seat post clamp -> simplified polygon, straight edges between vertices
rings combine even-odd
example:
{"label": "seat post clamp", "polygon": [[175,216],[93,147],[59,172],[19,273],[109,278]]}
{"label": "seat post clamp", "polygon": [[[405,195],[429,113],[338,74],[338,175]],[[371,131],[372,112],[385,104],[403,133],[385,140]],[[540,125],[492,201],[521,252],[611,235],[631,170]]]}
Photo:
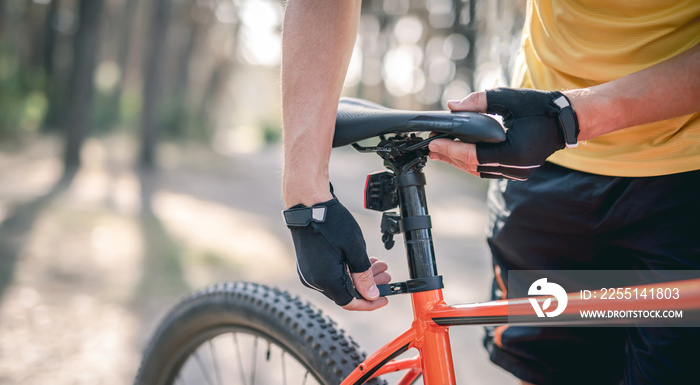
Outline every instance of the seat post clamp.
{"label": "seat post clamp", "polygon": [[426,185],[426,181],[425,174],[421,172],[411,172],[402,174],[396,176],[394,180],[397,187],[405,187],[422,185]]}
{"label": "seat post clamp", "polygon": [[436,276],[412,279],[404,282],[399,282],[382,285],[377,285],[380,292],[380,296],[386,296],[400,294],[414,293],[440,289],[444,288],[442,276]]}

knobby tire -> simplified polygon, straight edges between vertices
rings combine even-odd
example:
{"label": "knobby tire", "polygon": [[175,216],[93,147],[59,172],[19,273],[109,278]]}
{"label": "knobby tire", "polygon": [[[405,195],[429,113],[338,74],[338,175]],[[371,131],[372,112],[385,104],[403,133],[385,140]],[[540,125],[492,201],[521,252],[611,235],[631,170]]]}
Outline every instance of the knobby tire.
{"label": "knobby tire", "polygon": [[[164,318],[146,349],[135,381],[136,385],[175,385],[191,383],[185,380],[194,372],[200,377],[192,383],[218,385],[228,384],[247,385],[273,383],[288,384],[289,371],[300,372],[299,384],[338,385],[366,357],[355,342],[327,316],[311,304],[285,291],[259,284],[242,282],[227,282],[214,285],[194,293],[180,302]],[[257,368],[274,361],[274,367],[257,373]],[[222,350],[231,350],[224,362],[218,362]],[[383,380],[373,379],[368,384],[386,384]],[[246,341],[248,345],[242,349],[238,344]],[[238,370],[238,374],[227,373]]]}

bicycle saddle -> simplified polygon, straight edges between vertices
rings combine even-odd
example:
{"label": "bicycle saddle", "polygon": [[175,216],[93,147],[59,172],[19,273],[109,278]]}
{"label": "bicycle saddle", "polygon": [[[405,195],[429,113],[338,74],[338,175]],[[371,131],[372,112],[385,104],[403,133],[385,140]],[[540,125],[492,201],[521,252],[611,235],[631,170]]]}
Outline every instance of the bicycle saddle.
{"label": "bicycle saddle", "polygon": [[494,143],[505,141],[505,132],[500,123],[487,115],[471,112],[429,111],[411,111],[391,109],[362,99],[350,98],[342,98],[339,103],[333,143],[333,147],[339,147],[384,134],[416,132],[434,132],[448,134],[464,142],[475,143],[479,142]]}

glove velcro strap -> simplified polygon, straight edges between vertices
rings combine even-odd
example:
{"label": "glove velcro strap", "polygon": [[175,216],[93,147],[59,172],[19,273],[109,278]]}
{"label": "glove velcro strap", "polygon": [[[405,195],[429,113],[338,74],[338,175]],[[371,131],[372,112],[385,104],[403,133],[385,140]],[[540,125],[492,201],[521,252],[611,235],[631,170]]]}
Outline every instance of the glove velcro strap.
{"label": "glove velcro strap", "polygon": [[578,145],[578,139],[579,131],[578,120],[569,100],[565,95],[558,93],[560,96],[553,101],[560,109],[559,116],[558,115],[559,125],[563,134],[565,142],[567,148],[576,148]]}
{"label": "glove velcro strap", "polygon": [[325,222],[327,208],[324,206],[315,206],[311,207],[299,207],[293,208],[283,211],[283,216],[287,226],[300,227],[306,227],[312,222],[318,222],[320,223]]}

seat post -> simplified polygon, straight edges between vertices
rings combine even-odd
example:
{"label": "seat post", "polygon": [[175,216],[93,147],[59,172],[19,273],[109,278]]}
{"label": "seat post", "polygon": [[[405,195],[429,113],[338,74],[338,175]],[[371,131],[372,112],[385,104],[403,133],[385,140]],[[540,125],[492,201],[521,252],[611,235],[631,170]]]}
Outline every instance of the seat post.
{"label": "seat post", "polygon": [[425,189],[426,180],[420,163],[407,170],[401,167],[395,169],[396,174],[395,181],[398,193],[401,218],[400,225],[403,234],[410,275],[411,279],[433,277],[438,275],[432,236],[430,219],[428,212]]}

